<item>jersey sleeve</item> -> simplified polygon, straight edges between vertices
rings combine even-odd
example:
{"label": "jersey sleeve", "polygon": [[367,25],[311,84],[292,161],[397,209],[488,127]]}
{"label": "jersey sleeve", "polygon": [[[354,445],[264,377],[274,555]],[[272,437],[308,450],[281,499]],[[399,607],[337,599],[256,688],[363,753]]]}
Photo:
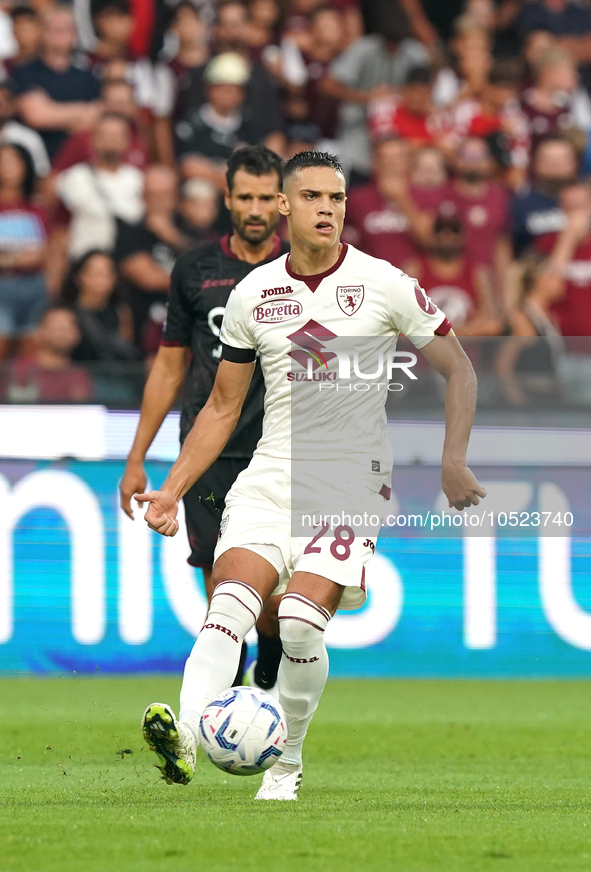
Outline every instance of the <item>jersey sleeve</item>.
{"label": "jersey sleeve", "polygon": [[388,305],[390,322],[393,328],[407,337],[418,349],[422,348],[432,341],[435,335],[446,335],[452,327],[451,323],[420,286],[417,280],[408,276],[397,269],[393,269],[388,295]]}
{"label": "jersey sleeve", "polygon": [[240,282],[231,292],[226,306],[221,329],[220,338],[222,345],[222,359],[238,363],[248,363],[254,361],[256,357],[257,344],[254,336],[248,325],[244,304],[244,297],[245,291]]}
{"label": "jersey sleeve", "polygon": [[167,311],[167,315],[161,338],[161,345],[175,347],[191,347],[192,318],[184,290],[184,276],[183,259],[178,259],[172,271],[170,292]]}

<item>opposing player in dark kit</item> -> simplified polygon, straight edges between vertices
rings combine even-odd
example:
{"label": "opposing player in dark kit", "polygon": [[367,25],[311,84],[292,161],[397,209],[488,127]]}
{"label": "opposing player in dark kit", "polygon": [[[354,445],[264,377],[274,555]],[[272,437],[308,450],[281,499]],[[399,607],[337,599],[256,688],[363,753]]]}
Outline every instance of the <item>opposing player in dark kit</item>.
{"label": "opposing player in dark kit", "polygon": [[[233,233],[214,243],[207,243],[180,256],[172,273],[168,315],[159,350],[145,388],[139,424],[120,486],[121,506],[129,517],[133,517],[130,501],[134,493],[146,490],[144,459],[186,376],[188,359],[192,357],[181,418],[181,443],[185,439],[197,414],[205,404],[213,386],[221,354],[219,333],[225,307],[231,291],[256,266],[274,259],[289,248],[274,234],[279,220],[277,197],[282,181],[282,160],[265,147],[245,147],[235,152],[228,164],[226,204],[231,216]],[[219,458],[184,496],[186,522],[191,550],[189,564],[203,569],[207,594],[211,598],[211,566],[226,494],[240,472],[248,465],[262,431],[264,385],[261,373],[257,367],[237,426]],[[258,657],[249,679],[268,691],[275,683],[281,652],[277,623],[272,604],[258,621]],[[246,649],[244,644],[236,680],[241,683]]]}

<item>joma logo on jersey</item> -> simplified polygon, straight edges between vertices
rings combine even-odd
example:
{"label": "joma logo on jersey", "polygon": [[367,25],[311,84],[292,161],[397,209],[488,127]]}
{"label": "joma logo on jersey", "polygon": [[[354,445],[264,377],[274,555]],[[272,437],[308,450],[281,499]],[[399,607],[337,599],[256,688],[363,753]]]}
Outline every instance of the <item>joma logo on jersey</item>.
{"label": "joma logo on jersey", "polygon": [[295,318],[301,314],[303,310],[302,304],[295,300],[269,300],[266,304],[257,306],[253,311],[254,320],[258,323],[273,323],[291,320]]}
{"label": "joma logo on jersey", "polygon": [[283,287],[284,286],[267,289],[262,290],[261,297],[263,300],[271,296],[277,296],[283,294],[289,294],[294,292],[290,285]]}

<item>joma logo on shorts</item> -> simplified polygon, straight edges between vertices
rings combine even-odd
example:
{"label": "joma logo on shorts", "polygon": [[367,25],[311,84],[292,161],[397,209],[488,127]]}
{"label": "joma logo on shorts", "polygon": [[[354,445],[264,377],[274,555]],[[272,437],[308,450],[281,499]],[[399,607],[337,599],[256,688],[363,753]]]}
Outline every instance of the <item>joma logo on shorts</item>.
{"label": "joma logo on shorts", "polygon": [[202,629],[214,629],[218,630],[222,632],[238,643],[238,639],[237,635],[232,632],[229,629],[218,624],[209,623],[204,625]]}
{"label": "joma logo on shorts", "polygon": [[267,289],[263,289],[261,293],[261,298],[266,299],[267,297],[293,293],[292,287],[288,285],[289,286],[282,287],[284,286]]}

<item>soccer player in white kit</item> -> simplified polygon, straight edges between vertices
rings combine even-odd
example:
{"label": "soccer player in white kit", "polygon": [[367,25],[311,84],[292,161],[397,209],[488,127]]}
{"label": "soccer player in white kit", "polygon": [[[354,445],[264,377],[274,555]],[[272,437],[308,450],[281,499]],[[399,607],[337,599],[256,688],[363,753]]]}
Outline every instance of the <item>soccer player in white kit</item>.
{"label": "soccer player in white kit", "polygon": [[[336,158],[323,152],[300,152],[286,163],[278,207],[288,222],[291,253],[253,270],[231,293],[221,329],[222,357],[214,386],[161,490],[135,496],[139,503],[150,502],[145,518],[151,528],[168,537],[177,533],[177,502],[218,456],[236,424],[251,379],[256,352],[260,355],[266,388],[263,434],[248,468],[241,473],[228,495],[213,566],[214,593],[204,626],[185,665],[178,720],[168,705],[156,702],[147,708],[142,721],[144,736],[157,755],[167,782],[188,783],[193,776],[202,710],[233,680],[243,639],[255,623],[268,595],[284,593],[278,613],[284,654],[278,676],[279,698],[287,717],[289,736],[283,756],[264,776],[257,800],[296,800],[302,779],[302,743],[328,677],[328,658],[324,640],[325,628],[338,607],[358,608],[365,600],[365,566],[373,554],[391,485],[391,458],[386,437],[385,390],[365,391],[357,406],[339,398],[337,379],[344,375],[337,342],[362,336],[381,343],[381,353],[392,356],[399,333],[409,338],[447,382],[446,429],[442,463],[442,486],[450,505],[460,510],[476,503],[486,494],[466,464],[466,452],[476,401],[476,377],[447,319],[414,280],[386,262],[367,255],[340,241],[345,212],[346,195],[344,174]],[[319,525],[308,535],[294,535],[291,500],[294,468],[309,480],[312,502],[322,504],[322,487],[353,495],[353,506],[372,517],[361,536],[352,524]],[[319,438],[304,467],[292,466],[292,436],[299,429],[322,433],[324,408],[337,417],[345,439],[338,447],[339,465],[330,473],[330,453]],[[294,381],[322,385],[319,393],[332,399],[303,425],[292,420]]]}

